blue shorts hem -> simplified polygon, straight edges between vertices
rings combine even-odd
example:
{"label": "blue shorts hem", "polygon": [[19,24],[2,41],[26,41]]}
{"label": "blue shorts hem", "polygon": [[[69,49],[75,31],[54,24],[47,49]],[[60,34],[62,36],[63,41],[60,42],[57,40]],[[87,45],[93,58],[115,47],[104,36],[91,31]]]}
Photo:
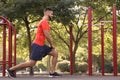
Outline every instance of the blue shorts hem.
{"label": "blue shorts hem", "polygon": [[46,56],[46,54],[47,56],[49,52],[50,53],[52,49],[52,48],[46,45],[42,46],[41,46],[37,44],[33,43],[31,47],[32,51],[30,55],[30,59],[33,60],[37,61],[38,60],[42,60],[42,58]]}

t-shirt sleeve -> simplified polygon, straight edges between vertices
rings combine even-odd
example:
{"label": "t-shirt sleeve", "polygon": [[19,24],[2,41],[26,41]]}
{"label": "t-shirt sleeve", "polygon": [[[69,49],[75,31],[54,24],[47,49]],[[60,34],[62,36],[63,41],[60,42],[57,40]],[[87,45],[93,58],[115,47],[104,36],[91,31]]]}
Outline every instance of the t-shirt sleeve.
{"label": "t-shirt sleeve", "polygon": [[49,30],[49,25],[47,21],[43,21],[41,25],[42,25],[42,29],[45,30]]}

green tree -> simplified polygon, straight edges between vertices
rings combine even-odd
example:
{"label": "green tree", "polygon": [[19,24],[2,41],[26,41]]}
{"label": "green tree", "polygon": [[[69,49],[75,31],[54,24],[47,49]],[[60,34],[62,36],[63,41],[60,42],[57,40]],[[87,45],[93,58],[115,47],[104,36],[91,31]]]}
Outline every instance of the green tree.
{"label": "green tree", "polygon": [[[68,24],[71,23],[73,23],[74,27],[73,28],[73,38],[74,36],[73,40],[74,44],[73,53],[74,62],[75,60],[75,55],[78,48],[78,46],[79,46],[83,47],[87,49],[87,34],[86,36],[87,30],[87,7],[91,6],[93,10],[93,13],[92,18],[93,24],[95,24],[99,23],[101,19],[108,20],[112,20],[112,14],[111,16],[112,7],[115,3],[118,8],[119,11],[119,6],[118,2],[117,2],[113,0],[109,1],[105,0],[107,1],[90,0],[85,1],[81,0],[64,0],[68,2],[61,1],[60,3],[62,4],[58,4],[59,7],[57,12],[56,12],[58,17],[56,21],[61,22],[63,23],[61,27],[56,27],[55,25],[55,28],[53,30],[57,35],[68,47],[68,48],[70,47],[69,42],[69,36],[67,35],[63,35],[65,34],[69,34],[69,28]],[[98,57],[100,54],[100,37],[97,36],[100,36],[100,28],[97,28],[93,27],[93,33],[99,33],[97,34],[93,34],[93,40],[95,40],[93,44],[93,53],[97,55]],[[105,29],[106,31],[113,28],[111,27],[113,26],[109,27],[108,28],[109,24],[107,24],[108,26],[105,25]],[[108,48],[110,49],[105,49],[108,51],[106,51],[107,53],[111,52],[111,47]],[[108,41],[106,46],[111,46],[111,43],[110,45]],[[62,13],[57,13],[58,11],[62,11]],[[119,20],[119,16],[117,14],[117,16]],[[111,31],[110,34],[111,36]],[[85,44],[82,43],[84,42]],[[108,34],[107,32],[106,34]],[[107,36],[106,38],[108,38]]]}

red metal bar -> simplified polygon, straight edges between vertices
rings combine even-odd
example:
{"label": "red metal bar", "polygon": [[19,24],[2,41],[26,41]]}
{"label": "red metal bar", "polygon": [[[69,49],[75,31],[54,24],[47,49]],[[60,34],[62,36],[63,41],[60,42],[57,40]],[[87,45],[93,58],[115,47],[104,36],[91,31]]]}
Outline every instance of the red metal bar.
{"label": "red metal bar", "polygon": [[88,65],[89,75],[92,75],[92,8],[90,6],[88,9]]}
{"label": "red metal bar", "polygon": [[5,23],[0,23],[0,25],[8,25]]}
{"label": "red metal bar", "polygon": [[8,61],[8,67],[12,67],[12,42],[11,44],[12,40],[12,29],[10,25],[8,28],[8,59],[9,63]]}
{"label": "red metal bar", "polygon": [[[1,75],[5,76],[5,72],[6,64],[6,27],[7,26],[3,25],[3,55],[2,68],[2,72],[3,74]],[[4,20],[4,22],[5,22],[5,21]]]}
{"label": "red metal bar", "polygon": [[16,64],[16,29],[13,27],[12,27],[14,35],[14,67]]}
{"label": "red metal bar", "polygon": [[[16,63],[16,30],[13,26],[12,30],[13,28],[14,36],[14,63],[13,63],[15,67]],[[16,72],[13,73],[16,75]]]}
{"label": "red metal bar", "polygon": [[70,31],[70,72],[71,76],[73,73],[73,53],[72,49],[73,45],[73,39],[72,30],[72,26],[73,28],[72,24],[69,25]]}
{"label": "red metal bar", "polygon": [[102,59],[102,74],[104,77],[104,22],[101,22],[101,47]]}
{"label": "red metal bar", "polygon": [[[13,56],[14,56],[12,64],[14,64],[15,67],[16,63],[16,28],[15,30],[14,25],[13,27],[11,24],[13,33],[14,39],[14,49],[12,57]],[[13,73],[16,75],[16,72]]]}
{"label": "red metal bar", "polygon": [[116,18],[116,6],[113,6],[113,64],[114,68],[113,66],[114,73],[114,76],[117,76],[117,41],[116,28],[116,21],[117,23]]}

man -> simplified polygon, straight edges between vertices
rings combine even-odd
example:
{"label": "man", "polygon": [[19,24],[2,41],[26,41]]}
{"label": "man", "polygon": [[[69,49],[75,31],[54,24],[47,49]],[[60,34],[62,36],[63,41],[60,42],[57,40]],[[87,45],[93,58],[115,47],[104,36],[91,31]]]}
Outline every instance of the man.
{"label": "man", "polygon": [[[51,77],[55,76],[59,76],[60,75],[56,72],[55,71],[56,64],[57,62],[58,54],[51,40],[50,33],[50,27],[48,21],[52,19],[53,15],[53,10],[50,8],[46,8],[44,11],[44,15],[42,20],[39,22],[35,38],[31,47],[32,49],[31,55],[30,56],[30,60],[27,62],[22,63],[12,67],[8,69],[6,69],[6,71],[10,77],[15,77],[14,72],[15,71],[20,69],[34,66],[38,60],[43,60],[41,59],[47,55],[51,55],[52,57],[52,65],[50,71],[50,75]],[[45,39],[48,41],[49,45],[50,46],[45,45]]]}

